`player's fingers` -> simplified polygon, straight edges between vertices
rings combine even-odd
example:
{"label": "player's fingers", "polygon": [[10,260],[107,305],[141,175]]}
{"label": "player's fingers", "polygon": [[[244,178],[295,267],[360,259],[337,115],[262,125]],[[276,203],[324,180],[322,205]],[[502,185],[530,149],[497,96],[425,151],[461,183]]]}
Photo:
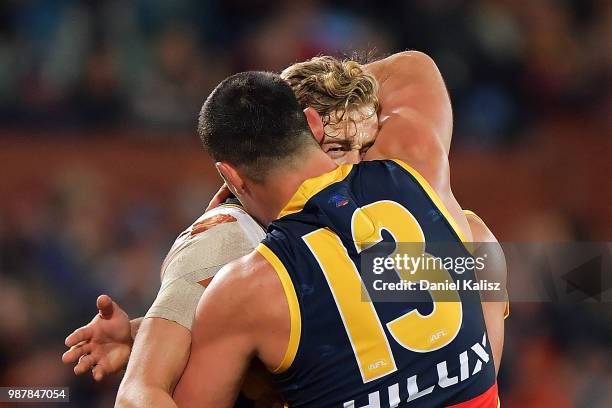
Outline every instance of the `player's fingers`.
{"label": "player's fingers", "polygon": [[96,364],[96,360],[92,354],[86,354],[79,358],[79,362],[78,363],[74,368],[74,372],[76,375],[80,375],[87,372]]}
{"label": "player's fingers", "polygon": [[111,298],[107,295],[103,294],[98,297],[96,302],[99,313],[102,318],[107,319],[111,318],[114,310],[114,303]]}
{"label": "player's fingers", "polygon": [[231,195],[231,191],[229,189],[226,184],[223,184],[216,194],[214,196],[206,209],[206,211],[208,211],[214,208],[220,204]]}
{"label": "player's fingers", "polygon": [[94,359],[95,364],[92,368],[92,377],[97,381],[101,381],[105,376],[113,371],[109,361],[108,356],[98,350],[91,353]]}
{"label": "player's fingers", "polygon": [[104,365],[99,364],[92,367],[92,376],[95,381],[101,381],[105,376],[105,370],[103,366]]}
{"label": "player's fingers", "polygon": [[68,348],[76,345],[81,342],[90,340],[93,336],[93,328],[88,325],[80,328],[76,330],[65,339],[65,344]]}
{"label": "player's fingers", "polygon": [[62,355],[62,361],[67,364],[72,363],[76,361],[83,355],[91,352],[94,346],[90,343],[80,343],[74,346],[73,346],[67,351]]}

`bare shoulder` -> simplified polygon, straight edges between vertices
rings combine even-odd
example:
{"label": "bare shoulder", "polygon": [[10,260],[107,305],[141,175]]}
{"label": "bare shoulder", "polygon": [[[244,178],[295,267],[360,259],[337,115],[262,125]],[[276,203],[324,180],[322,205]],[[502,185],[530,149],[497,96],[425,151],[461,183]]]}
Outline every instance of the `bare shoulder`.
{"label": "bare shoulder", "polygon": [[223,318],[229,318],[243,329],[261,327],[262,325],[273,324],[275,320],[279,318],[278,303],[283,301],[284,297],[283,287],[272,265],[257,251],[252,252],[224,266],[213,279],[200,300],[197,314],[206,313],[214,309],[216,314]]}
{"label": "bare shoulder", "polygon": [[236,292],[234,296],[242,301],[249,301],[257,298],[261,292],[273,291],[277,286],[282,290],[274,269],[270,263],[257,251],[253,251],[248,254],[229,263],[221,269],[210,285],[208,290],[224,290]]}
{"label": "bare shoulder", "polygon": [[275,269],[258,251],[253,252],[225,266],[213,279],[210,285],[204,293],[199,303],[193,330],[195,343],[209,342],[226,338],[236,339],[255,355],[270,369],[277,367],[283,359],[285,350],[289,341],[291,327],[289,307],[282,283]]}

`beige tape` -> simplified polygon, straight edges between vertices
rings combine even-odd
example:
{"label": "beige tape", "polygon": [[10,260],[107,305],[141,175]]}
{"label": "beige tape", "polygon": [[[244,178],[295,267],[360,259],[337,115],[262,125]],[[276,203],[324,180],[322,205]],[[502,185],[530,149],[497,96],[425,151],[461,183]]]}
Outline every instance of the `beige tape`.
{"label": "beige tape", "polygon": [[[249,217],[245,219],[243,215],[238,221],[222,223],[196,235],[183,234],[178,238],[164,262],[162,273],[162,282],[158,295],[145,318],[161,318],[176,322],[190,330],[198,303],[204,288],[199,282],[212,277],[226,264],[253,251],[258,242],[263,238],[265,232]],[[240,209],[228,209],[227,212],[236,213]]]}

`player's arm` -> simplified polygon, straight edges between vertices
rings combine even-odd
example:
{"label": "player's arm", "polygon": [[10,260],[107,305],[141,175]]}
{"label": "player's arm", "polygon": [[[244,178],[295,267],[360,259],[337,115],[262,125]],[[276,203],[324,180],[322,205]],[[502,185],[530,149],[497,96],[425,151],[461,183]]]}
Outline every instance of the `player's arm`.
{"label": "player's arm", "polygon": [[367,69],[375,76],[379,83],[379,100],[380,104],[379,123],[380,128],[375,143],[366,155],[366,160],[381,159],[399,159],[407,163],[423,176],[440,198],[463,232],[468,240],[471,238],[468,225],[464,215],[451,190],[448,157],[452,132],[452,111],[448,94],[440,73],[432,59],[421,52],[409,51],[396,54],[368,65]]}
{"label": "player's arm", "polygon": [[503,293],[498,294],[490,301],[483,299],[482,305],[488,336],[494,359],[496,374],[500,366],[502,356],[504,340],[504,319],[506,315],[507,302],[500,298],[505,295],[507,279],[507,268],[504,253],[497,239],[483,221],[475,214],[471,212],[465,212],[473,237],[476,246],[473,251],[475,256],[486,256],[485,269],[477,273],[479,279],[486,279],[490,282],[499,282]]}
{"label": "player's arm", "polygon": [[160,318],[147,318],[142,324],[135,342],[127,370],[119,389],[115,407],[172,407],[176,406],[171,397],[172,392],[182,373],[188,358],[191,339],[191,335],[188,329],[177,323]]}
{"label": "player's arm", "polygon": [[[184,369],[188,359],[191,340],[191,325],[197,302],[211,278],[208,274],[214,274],[218,268],[205,268],[207,264],[197,263],[195,267],[200,267],[199,272],[194,274],[188,266],[194,260],[195,252],[188,253],[182,250],[182,263],[175,264],[169,261],[163,268],[161,289],[143,321],[135,340],[128,366],[117,395],[116,407],[156,407],[175,406],[171,396],[174,388]],[[199,254],[205,262],[208,247],[201,241],[191,246],[199,250]]]}
{"label": "player's arm", "polygon": [[450,135],[452,131],[452,112],[448,95],[440,74],[434,62],[425,54],[414,51],[410,51],[395,54],[382,60],[367,65],[367,69],[375,76],[379,83],[379,131],[376,142],[368,152],[367,159],[385,159],[396,158],[404,160],[421,173],[436,191],[444,185],[447,178],[448,166],[447,154],[450,146]]}
{"label": "player's arm", "polygon": [[[207,274],[216,272],[217,268],[205,268],[197,274],[187,273],[180,268],[166,267],[160,291],[141,326],[133,348],[127,370],[118,392],[116,406],[123,407],[175,406],[172,397],[172,392],[184,369],[188,359],[191,341],[191,334],[190,330],[195,309],[205,287],[211,281]],[[202,247],[202,252],[206,253],[206,247]],[[184,254],[185,260],[190,254]],[[201,277],[206,278],[196,282]]]}
{"label": "player's arm", "polygon": [[[367,70],[373,74],[379,83],[380,120],[382,125],[394,116],[399,116],[403,118],[407,131],[396,135],[395,139],[414,145],[414,138],[419,139],[420,145],[424,142],[436,144],[447,156],[450,149],[453,126],[453,118],[450,98],[441,74],[434,61],[424,53],[416,51],[407,51],[394,54],[384,59],[366,65]],[[419,136],[424,132],[426,136]]]}
{"label": "player's arm", "polygon": [[182,407],[231,407],[241,387],[242,378],[255,352],[255,347],[248,321],[250,310],[243,306],[245,290],[239,286],[234,286],[238,280],[234,277],[241,272],[234,267],[229,265],[221,270],[202,297],[197,309],[192,331],[193,344],[190,357],[175,394],[176,403]]}
{"label": "player's arm", "polygon": [[277,367],[283,358],[288,342],[289,323],[288,308],[282,287],[276,274],[259,253],[254,253],[224,267],[215,278],[202,297],[198,306],[193,326],[191,352],[187,366],[173,396],[180,407],[209,407],[220,408],[232,406],[241,387],[248,367],[254,358],[259,358],[268,369]]}

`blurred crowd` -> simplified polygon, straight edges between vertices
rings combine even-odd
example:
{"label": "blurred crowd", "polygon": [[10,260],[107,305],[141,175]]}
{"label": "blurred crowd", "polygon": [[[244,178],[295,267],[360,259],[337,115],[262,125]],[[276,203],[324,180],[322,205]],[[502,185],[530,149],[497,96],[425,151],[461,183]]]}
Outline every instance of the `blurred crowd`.
{"label": "blurred crowd", "polygon": [[[317,54],[380,56],[408,48],[428,52],[439,65],[451,94],[455,117],[453,180],[456,195],[484,214],[501,240],[610,240],[609,199],[609,166],[612,107],[612,3],[605,0],[437,0],[393,1],[133,0],[81,1],[3,0],[0,6],[0,214],[0,385],[70,385],[74,407],[111,406],[120,376],[97,385],[89,378],[78,379],[60,361],[65,335],[94,316],[96,295],[109,292],[134,318],[144,313],[157,292],[159,265],[175,236],[202,212],[218,183],[197,144],[194,120],[207,93],[228,74],[247,69],[277,70]],[[503,407],[612,407],[612,309],[609,303],[575,305],[513,304],[500,380]],[[572,160],[582,143],[587,149],[576,166]],[[507,175],[503,186],[499,186],[499,174]]]}
{"label": "blurred crowd", "polygon": [[[158,188],[150,179],[138,177],[129,184],[128,180],[117,181],[122,176],[107,173],[104,168],[125,157],[115,157],[98,167],[72,162],[66,167],[52,170],[53,176],[41,183],[24,180],[7,195],[0,209],[0,308],[3,312],[0,321],[0,385],[56,385],[71,386],[73,406],[92,407],[112,406],[120,376],[98,385],[90,378],[76,379],[70,367],[61,365],[60,356],[65,350],[63,340],[70,332],[94,317],[96,297],[103,292],[109,294],[134,318],[144,315],[159,288],[160,265],[174,238],[202,212],[216,185],[212,178],[200,180],[183,177],[171,186]],[[148,163],[146,169],[154,177],[155,163]]]}
{"label": "blurred crowd", "polygon": [[207,93],[229,73],[249,69],[280,70],[288,65],[320,53],[339,55],[357,52],[381,56],[397,50],[420,49],[432,55],[441,68],[454,101],[457,134],[481,145],[497,145],[518,136],[540,115],[596,109],[611,112],[605,91],[612,67],[612,5],[606,0],[541,0],[522,2],[507,0],[433,0],[376,2],[361,0],[344,1],[182,0],[28,1],[4,0],[0,5],[0,120],[3,126],[89,129],[120,126],[172,130],[193,128],[195,115]]}

